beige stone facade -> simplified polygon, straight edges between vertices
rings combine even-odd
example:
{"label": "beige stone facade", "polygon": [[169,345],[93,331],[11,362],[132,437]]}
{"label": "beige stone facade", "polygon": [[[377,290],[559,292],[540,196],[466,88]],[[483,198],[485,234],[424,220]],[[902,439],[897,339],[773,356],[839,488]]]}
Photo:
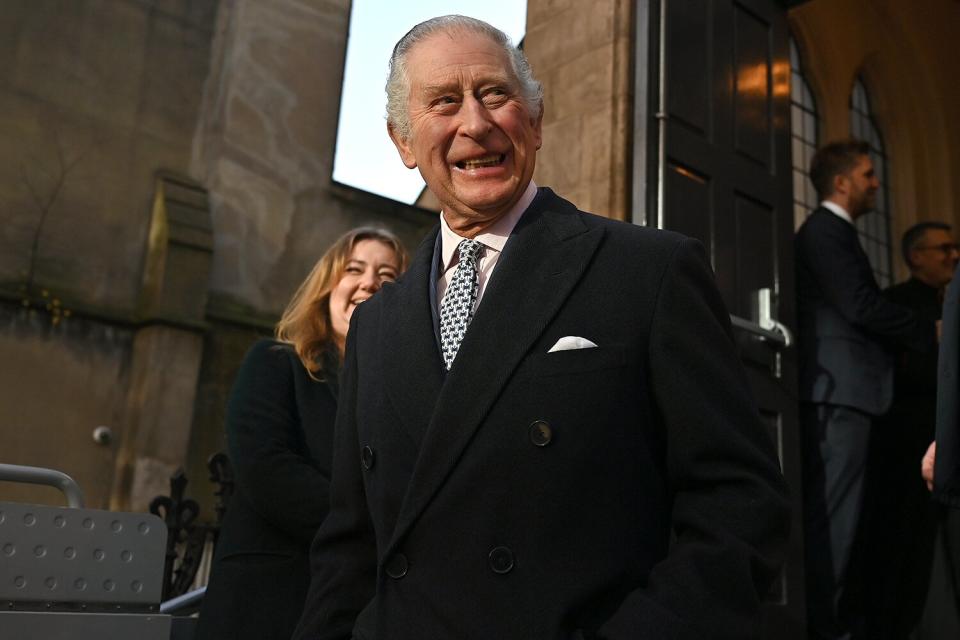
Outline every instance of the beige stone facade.
{"label": "beige stone facade", "polygon": [[617,219],[628,219],[632,137],[631,129],[633,52],[632,30],[635,3],[631,0],[599,0],[587,3],[570,0],[529,0],[528,21],[524,47],[533,69],[544,86],[543,148],[539,154],[535,182],[552,187],[582,209]]}

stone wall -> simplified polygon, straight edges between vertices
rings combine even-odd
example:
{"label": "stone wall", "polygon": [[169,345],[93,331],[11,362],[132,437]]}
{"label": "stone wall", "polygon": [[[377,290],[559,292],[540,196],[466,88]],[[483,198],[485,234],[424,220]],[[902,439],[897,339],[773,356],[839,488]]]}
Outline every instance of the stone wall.
{"label": "stone wall", "polygon": [[52,291],[62,299],[82,300],[85,305],[129,313],[136,301],[155,172],[160,167],[185,173],[189,165],[192,140],[208,65],[216,0],[139,2],[131,0],[61,2],[57,0],[12,0],[4,3],[0,31],[0,244],[0,283],[6,290],[32,285]]}
{"label": "stone wall", "polygon": [[[178,465],[189,467],[190,493],[199,498],[209,519],[213,498],[203,462],[223,444],[223,406],[246,348],[269,329],[290,295],[324,250],[348,227],[374,223],[394,228],[412,249],[435,220],[434,214],[331,183],[331,173],[349,9],[349,0],[76,0],[9,0],[0,23],[0,358],[0,431],[5,447],[0,461],[54,467],[76,476],[92,506],[142,510],[154,495],[167,492],[167,478]],[[58,500],[54,492],[0,485],[0,498]],[[104,445],[93,442],[94,427],[109,426],[112,436]]]}
{"label": "stone wall", "polygon": [[593,2],[578,2],[574,0],[529,0],[524,47],[535,73],[544,86],[543,148],[539,154],[535,180],[541,185],[551,187],[582,209],[621,220],[629,219],[632,130],[630,114],[633,106],[631,84],[633,61],[632,25],[635,3],[631,0],[597,0]]}
{"label": "stone wall", "polygon": [[[134,433],[149,434],[137,423],[148,416],[168,430],[189,433],[192,396],[177,399],[172,386],[165,403],[157,404],[159,387],[135,384],[136,372],[159,371],[179,380],[190,354],[162,348],[166,361],[153,360],[141,347],[149,332],[139,309],[157,174],[161,169],[183,174],[187,173],[209,60],[217,4],[216,0],[95,1],[13,0],[4,4],[0,30],[0,292],[0,431],[4,444],[2,461],[59,468],[76,477],[92,507],[110,506],[118,455]],[[9,485],[0,488],[0,498],[39,496],[38,491]],[[92,437],[96,426],[108,427],[112,436],[97,444]],[[182,340],[198,339],[197,326],[178,335]],[[186,403],[185,420],[176,416],[176,403]],[[196,279],[206,282],[202,259]]]}

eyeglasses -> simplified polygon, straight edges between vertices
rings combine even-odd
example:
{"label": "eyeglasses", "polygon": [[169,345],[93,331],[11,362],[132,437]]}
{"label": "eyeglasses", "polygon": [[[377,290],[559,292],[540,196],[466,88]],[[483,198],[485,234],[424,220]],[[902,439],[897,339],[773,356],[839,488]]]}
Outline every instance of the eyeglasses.
{"label": "eyeglasses", "polygon": [[945,254],[951,254],[949,253],[960,251],[960,246],[956,243],[941,243],[943,244],[917,247],[914,249],[918,251],[938,250]]}

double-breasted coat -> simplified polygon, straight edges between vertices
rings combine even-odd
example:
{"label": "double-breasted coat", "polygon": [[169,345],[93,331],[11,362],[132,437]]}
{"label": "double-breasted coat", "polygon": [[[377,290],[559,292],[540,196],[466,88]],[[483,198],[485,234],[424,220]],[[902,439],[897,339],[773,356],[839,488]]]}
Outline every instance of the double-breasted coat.
{"label": "double-breasted coat", "polygon": [[[407,274],[356,310],[349,335],[336,428],[330,512],[311,549],[313,581],[296,637],[389,639],[750,638],[757,636],[759,604],[780,565],[788,529],[785,491],[772,442],[756,411],[731,339],[729,321],[700,244],[678,235],[619,223],[583,213],[548,189],[542,188],[511,234],[450,371],[446,373],[439,353],[430,300],[436,231],[425,240]],[[599,347],[547,353],[564,336],[581,336]]]}

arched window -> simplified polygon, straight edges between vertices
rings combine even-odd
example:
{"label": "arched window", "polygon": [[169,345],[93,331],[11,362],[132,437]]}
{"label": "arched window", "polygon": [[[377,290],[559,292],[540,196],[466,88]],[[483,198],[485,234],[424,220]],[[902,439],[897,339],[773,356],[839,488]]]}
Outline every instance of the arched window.
{"label": "arched window", "polygon": [[810,162],[816,150],[818,142],[818,118],[816,104],[813,94],[804,77],[798,47],[792,36],[790,40],[791,82],[791,116],[793,193],[795,228],[799,227],[809,213],[819,205],[815,190],[808,176]]}
{"label": "arched window", "polygon": [[886,154],[881,133],[873,117],[868,93],[862,80],[858,78],[854,84],[850,104],[850,127],[852,136],[869,143],[875,171],[881,185],[877,195],[875,211],[857,218],[856,225],[859,231],[861,243],[868,256],[878,282],[882,288],[892,285],[890,222],[890,209],[889,160]]}

